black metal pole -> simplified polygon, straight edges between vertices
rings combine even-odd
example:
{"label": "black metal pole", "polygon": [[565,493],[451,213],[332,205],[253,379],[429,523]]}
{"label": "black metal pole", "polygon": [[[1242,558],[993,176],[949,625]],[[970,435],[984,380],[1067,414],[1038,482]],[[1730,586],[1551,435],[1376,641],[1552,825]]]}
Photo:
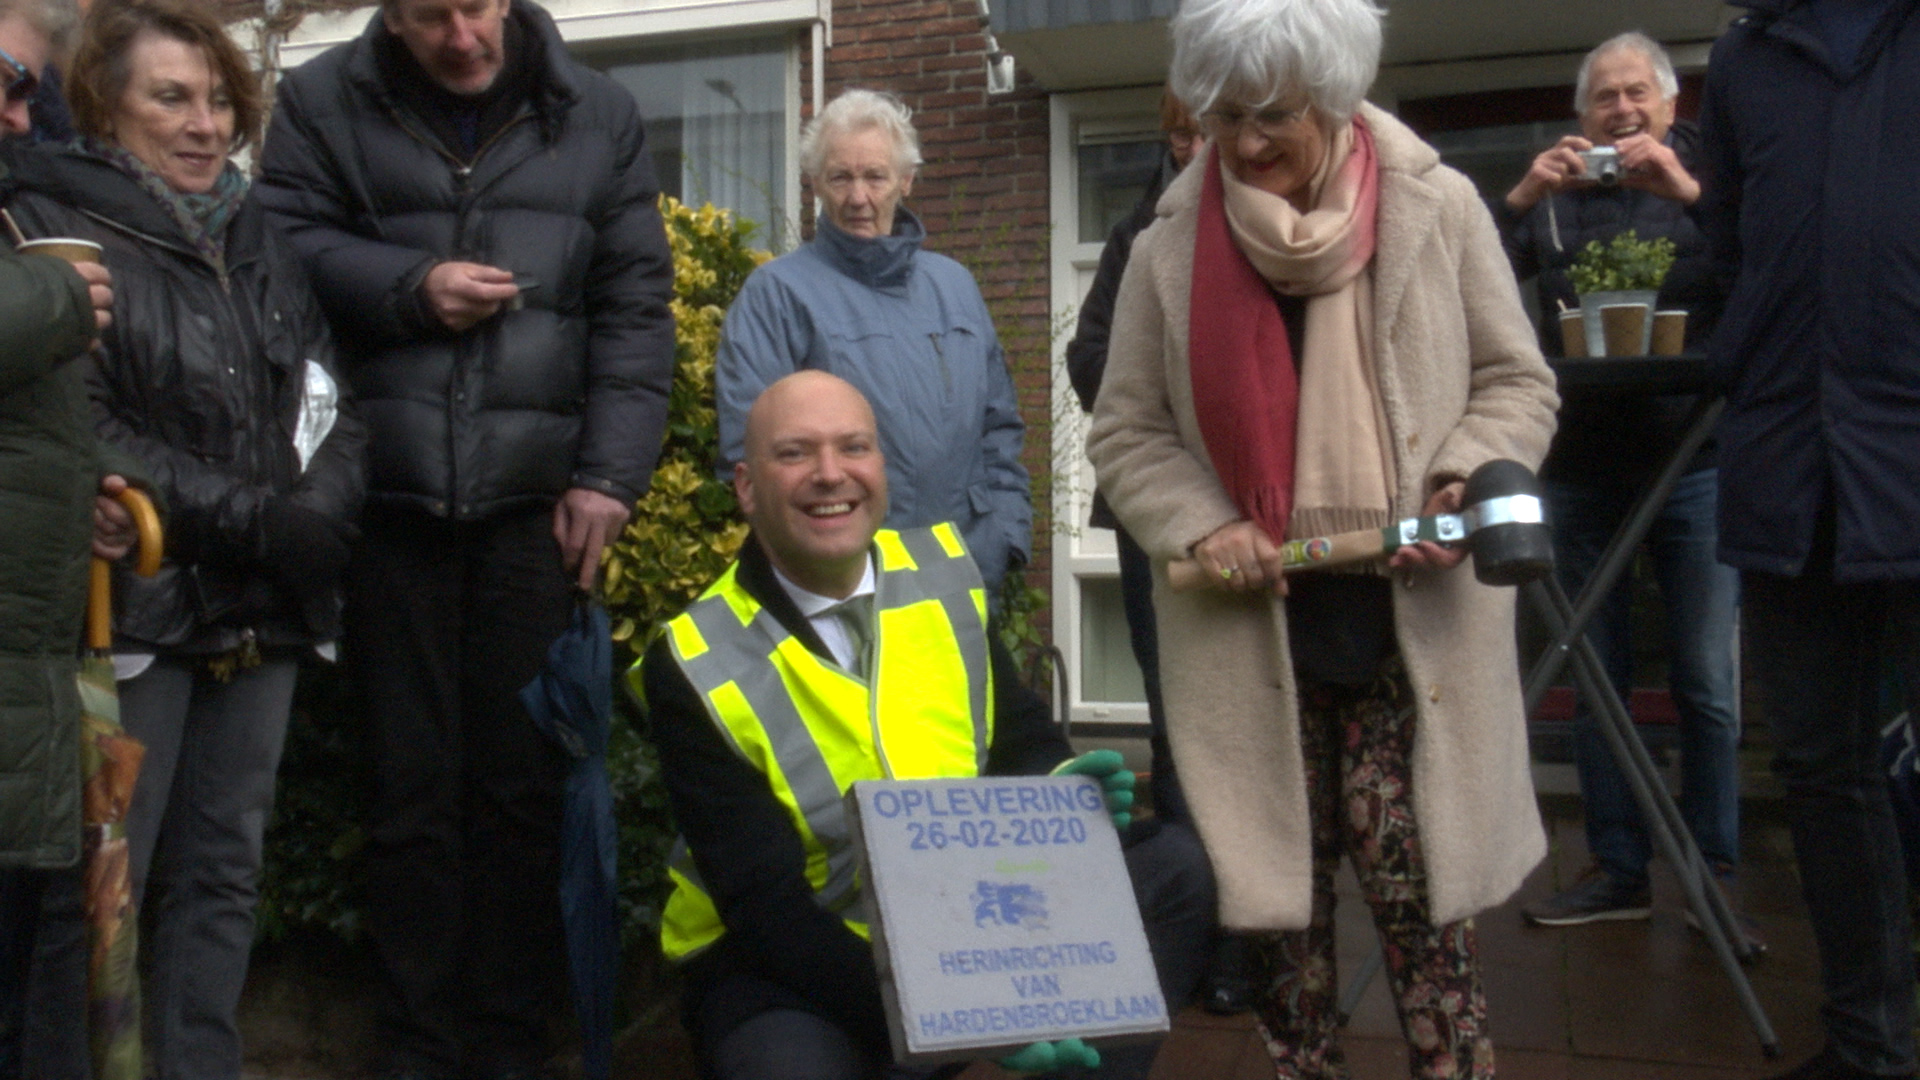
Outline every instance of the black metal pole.
{"label": "black metal pole", "polygon": [[1531,669],[1523,692],[1526,714],[1531,717],[1567,660],[1567,646],[1577,637],[1583,635],[1601,603],[1628,567],[1638,547],[1682,476],[1708,437],[1724,406],[1724,398],[1703,396],[1695,404],[1688,417],[1685,436],[1651,486],[1640,497],[1629,516],[1612,538],[1585,584],[1569,618],[1567,630],[1559,633]]}
{"label": "black metal pole", "polygon": [[1768,1058],[1780,1055],[1779,1041],[1738,959],[1753,954],[1750,946],[1738,929],[1723,896],[1713,887],[1711,874],[1678,811],[1591,643],[1582,635],[1568,634],[1574,609],[1552,575],[1523,586],[1553,633],[1567,641],[1578,691],[1595,709],[1602,732],[1641,809],[1643,820],[1663,856],[1672,864],[1713,952],[1727,974]]}

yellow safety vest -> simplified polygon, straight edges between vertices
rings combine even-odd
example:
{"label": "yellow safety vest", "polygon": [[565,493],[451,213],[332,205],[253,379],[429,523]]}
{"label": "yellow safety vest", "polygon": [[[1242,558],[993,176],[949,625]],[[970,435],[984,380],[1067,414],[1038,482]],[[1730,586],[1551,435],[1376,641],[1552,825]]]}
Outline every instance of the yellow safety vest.
{"label": "yellow safety vest", "polygon": [[[994,725],[984,589],[979,573],[953,525],[878,533],[871,548],[876,567],[873,648],[867,681],[816,655],[775,619],[737,582],[737,563],[666,629],[672,655],[729,744],[764,776],[802,838],[816,901],[865,938],[867,918],[843,795],[859,779],[969,777],[984,770]],[[669,959],[680,960],[714,943],[726,930],[683,841],[677,842],[669,871],[674,887],[663,914],[662,947]]]}

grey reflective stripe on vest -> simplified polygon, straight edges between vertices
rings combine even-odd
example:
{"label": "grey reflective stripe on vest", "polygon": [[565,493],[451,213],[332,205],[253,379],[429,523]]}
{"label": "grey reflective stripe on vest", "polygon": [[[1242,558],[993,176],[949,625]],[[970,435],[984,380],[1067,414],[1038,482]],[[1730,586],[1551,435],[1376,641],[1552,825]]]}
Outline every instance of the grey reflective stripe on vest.
{"label": "grey reflective stripe on vest", "polygon": [[762,607],[744,630],[728,601],[717,596],[699,600],[686,612],[708,645],[708,652],[690,660],[676,656],[684,672],[709,709],[709,715],[733,742],[733,735],[714,710],[710,694],[730,681],[736,685],[759,720],[793,796],[807,814],[807,823],[827,857],[827,879],[816,891],[816,901],[828,911],[841,912],[856,891],[856,855],[839,786],[769,657],[788,632]]}
{"label": "grey reflective stripe on vest", "polygon": [[[807,817],[807,825],[827,856],[827,878],[814,895],[821,908],[857,921],[867,921],[867,899],[858,886],[851,828],[837,782],[770,658],[778,644],[792,636],[762,605],[744,628],[729,601],[717,595],[697,600],[686,612],[707,645],[707,651],[689,660],[674,645],[674,656],[724,736],[738,750],[738,742],[713,705],[711,694],[731,681],[736,685],[760,722],[783,775]],[[971,592],[984,587],[971,557],[950,555],[928,528],[900,532],[900,540],[918,569],[886,571],[876,563],[875,627],[880,611],[938,598],[953,630],[967,671],[978,774],[984,772],[991,739],[986,633]],[[677,841],[671,864],[697,886],[706,892],[685,842]],[[884,743],[875,737],[876,752],[884,755]],[[875,634],[881,648],[885,635]]]}
{"label": "grey reflective stripe on vest", "polygon": [[[950,556],[929,527],[901,531],[898,535],[918,569],[882,572],[877,576],[875,610],[908,605],[930,597],[939,597],[966,665],[976,753],[975,768],[978,775],[986,771],[992,733],[989,720],[990,696],[987,692],[990,661],[984,625],[972,599],[972,590],[985,588],[973,559],[963,551],[959,557]],[[900,593],[901,588],[910,586],[910,592]]]}

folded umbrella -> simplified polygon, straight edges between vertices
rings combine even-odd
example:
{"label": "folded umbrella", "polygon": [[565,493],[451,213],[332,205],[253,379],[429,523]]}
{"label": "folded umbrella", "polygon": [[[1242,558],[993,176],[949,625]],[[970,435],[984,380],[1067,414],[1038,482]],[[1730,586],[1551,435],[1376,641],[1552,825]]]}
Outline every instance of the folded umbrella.
{"label": "folded umbrella", "polygon": [[[92,559],[84,656],[78,682],[82,707],[81,738],[83,849],[85,887],[84,908],[89,944],[88,1019],[95,1080],[141,1080],[140,995],[137,970],[137,915],[132,895],[125,821],[145,748],[121,728],[116,678],[111,656],[111,568],[106,559]],[[116,497],[131,513],[139,535],[136,572],[149,577],[159,569],[163,553],[158,516],[147,496],[129,487]]]}
{"label": "folded umbrella", "polygon": [[616,893],[616,836],[606,761],[612,699],[612,641],[608,616],[599,604],[584,598],[578,604],[570,627],[550,645],[544,670],[519,692],[522,701],[538,728],[561,745],[575,759],[565,786],[560,897],[576,1011],[583,1040],[583,1074],[586,1080],[607,1080],[611,1070],[612,1030],[619,950]]}

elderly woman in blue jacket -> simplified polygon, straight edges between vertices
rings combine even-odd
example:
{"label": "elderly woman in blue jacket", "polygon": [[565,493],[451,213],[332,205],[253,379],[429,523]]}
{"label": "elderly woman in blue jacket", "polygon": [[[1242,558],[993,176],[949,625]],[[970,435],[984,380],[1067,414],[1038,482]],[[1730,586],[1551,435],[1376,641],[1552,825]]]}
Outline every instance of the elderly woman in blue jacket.
{"label": "elderly woman in blue jacket", "polygon": [[949,521],[958,524],[993,594],[1010,568],[1027,561],[1031,526],[1028,474],[1020,461],[1024,431],[1005,359],[984,301],[969,273],[954,260],[922,249],[926,229],[900,202],[909,194],[922,155],[909,111],[892,95],[852,89],[828,103],[802,133],[801,160],[823,209],[813,241],[753,272],[727,315],[717,359],[721,473],[728,477],[741,457],[748,409],[764,388],[782,376],[807,367],[827,371],[853,383],[871,402],[878,419],[891,497],[886,525],[899,529]]}

